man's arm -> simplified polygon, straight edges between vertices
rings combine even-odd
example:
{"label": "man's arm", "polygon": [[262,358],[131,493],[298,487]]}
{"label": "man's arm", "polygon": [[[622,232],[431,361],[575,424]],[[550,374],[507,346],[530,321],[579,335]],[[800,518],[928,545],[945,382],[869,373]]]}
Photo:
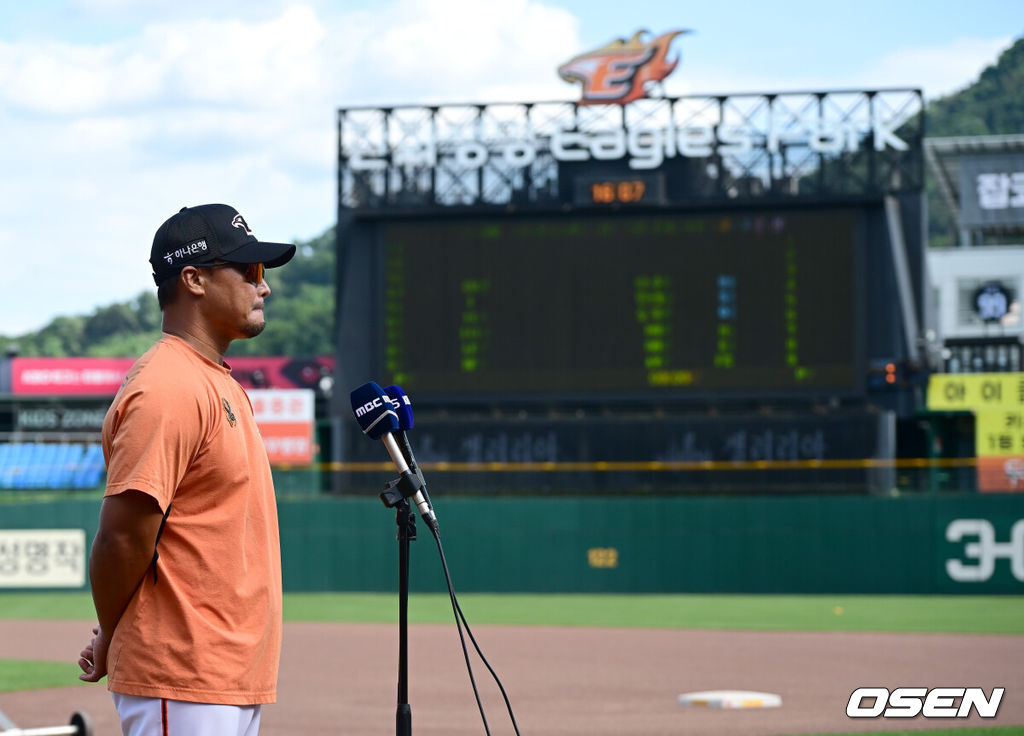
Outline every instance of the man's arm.
{"label": "man's arm", "polygon": [[95,682],[105,676],[107,647],[118,623],[133,594],[146,574],[153,557],[156,537],[163,515],[155,498],[138,491],[131,490],[105,498],[100,509],[98,530],[91,549],[89,568],[91,588],[99,624],[92,642],[83,652],[79,664],[83,671],[80,679]]}

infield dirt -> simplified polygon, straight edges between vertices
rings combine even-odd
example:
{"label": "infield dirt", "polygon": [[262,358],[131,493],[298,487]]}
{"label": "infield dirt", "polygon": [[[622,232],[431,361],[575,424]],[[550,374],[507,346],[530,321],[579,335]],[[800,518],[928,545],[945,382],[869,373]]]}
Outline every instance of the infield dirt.
{"label": "infield dirt", "polygon": [[[505,686],[522,736],[728,736],[926,729],[1024,724],[1024,636],[720,631],[486,626],[472,627],[478,643]],[[318,734],[386,735],[395,733],[398,625],[286,623],[277,704],[264,708],[262,736]],[[409,697],[416,736],[470,736],[484,733],[454,624],[409,626]],[[953,686],[1006,687],[996,719],[890,719],[850,720],[845,707],[854,689],[862,687]],[[73,711],[88,711],[100,736],[119,734],[116,715],[104,685],[0,694],[0,709],[21,728],[67,724]],[[90,632],[91,622],[0,620],[0,658],[74,662]],[[684,691],[738,689],[772,692],[782,695],[781,708],[733,710],[678,706],[676,697]],[[501,695],[467,639],[474,673],[492,735],[514,734]]]}

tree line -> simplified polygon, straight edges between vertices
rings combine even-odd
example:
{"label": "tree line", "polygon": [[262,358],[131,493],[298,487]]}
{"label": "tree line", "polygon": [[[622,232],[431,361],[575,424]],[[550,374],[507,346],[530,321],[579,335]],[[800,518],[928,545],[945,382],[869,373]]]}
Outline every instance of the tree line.
{"label": "tree line", "polygon": [[[331,228],[310,241],[296,243],[296,254],[287,267],[269,272],[272,292],[266,303],[267,327],[258,340],[234,341],[228,353],[236,355],[277,355],[300,356],[329,355],[334,353],[335,229]],[[15,337],[0,336],[0,349],[7,355],[59,357],[135,357],[146,351],[160,337],[162,317],[154,288],[129,300],[100,307],[88,315],[59,316],[38,331]]]}

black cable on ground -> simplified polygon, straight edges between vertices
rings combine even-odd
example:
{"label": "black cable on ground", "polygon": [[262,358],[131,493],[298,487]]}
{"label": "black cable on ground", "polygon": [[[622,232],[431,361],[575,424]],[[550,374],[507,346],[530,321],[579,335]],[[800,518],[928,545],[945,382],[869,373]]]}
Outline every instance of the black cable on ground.
{"label": "black cable on ground", "polygon": [[451,600],[456,623],[472,687],[481,716],[486,734],[490,736],[488,725],[473,673],[462,629],[463,625],[478,655],[487,668],[498,687],[502,695],[516,735],[520,734],[508,696],[497,674],[487,660],[480,648],[458,603],[437,528],[433,525],[429,525],[437,544]]}

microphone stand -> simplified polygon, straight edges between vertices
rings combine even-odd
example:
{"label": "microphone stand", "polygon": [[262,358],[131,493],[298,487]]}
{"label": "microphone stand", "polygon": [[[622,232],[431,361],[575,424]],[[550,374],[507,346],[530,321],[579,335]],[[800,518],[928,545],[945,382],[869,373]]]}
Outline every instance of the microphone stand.
{"label": "microphone stand", "polygon": [[411,736],[411,708],[408,695],[408,613],[410,542],[416,539],[415,515],[406,494],[418,487],[414,479],[420,476],[405,471],[400,478],[385,485],[385,490],[380,494],[380,498],[387,507],[396,509],[396,518],[399,555],[399,653],[396,721],[396,736]]}
{"label": "microphone stand", "polygon": [[396,521],[398,529],[399,557],[399,662],[396,719],[396,736],[411,736],[411,708],[408,695],[408,610],[410,543],[416,539],[415,516],[407,499],[403,498],[396,506]]}

